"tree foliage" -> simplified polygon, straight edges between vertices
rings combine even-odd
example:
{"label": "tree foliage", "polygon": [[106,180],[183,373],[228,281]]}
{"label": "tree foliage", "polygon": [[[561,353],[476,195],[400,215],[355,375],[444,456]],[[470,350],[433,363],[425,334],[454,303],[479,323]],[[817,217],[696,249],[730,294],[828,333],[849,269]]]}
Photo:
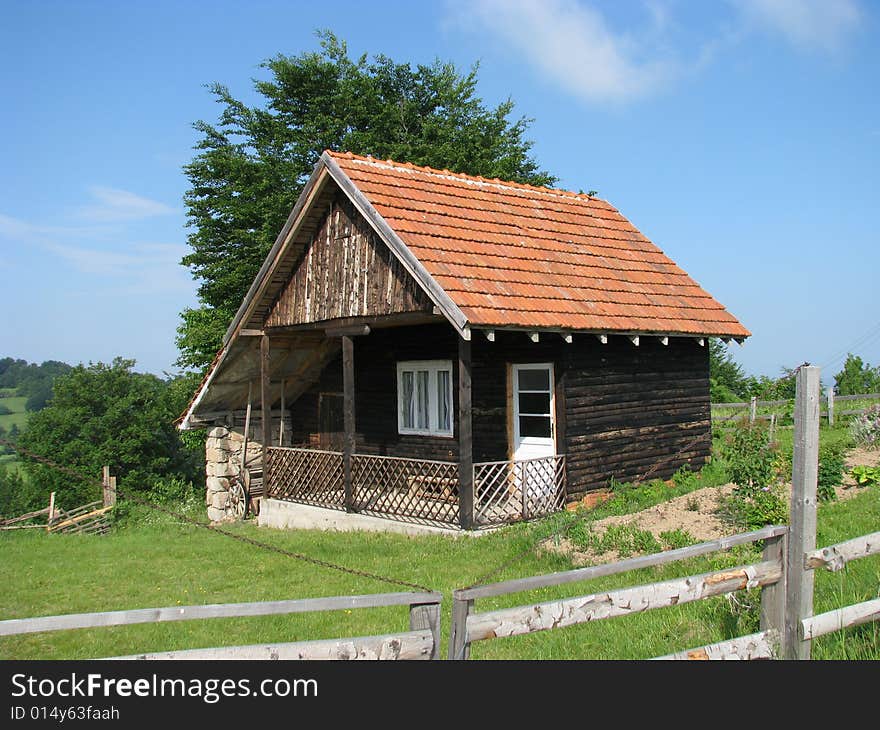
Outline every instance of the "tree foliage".
{"label": "tree foliage", "polygon": [[292,56],[278,55],[262,64],[271,79],[254,82],[264,104],[249,107],[218,82],[209,88],[222,108],[217,124],[200,121],[194,125],[201,135],[194,160],[185,167],[190,186],[185,196],[188,216],[190,252],[182,260],[199,282],[200,307],[184,310],[178,331],[179,365],[201,369],[211,361],[230,322],[323,150],[331,149],[483,176],[539,185],[552,185],[556,178],[541,169],[529,153],[532,143],[524,137],[532,120],[510,118],[514,105],[509,99],[491,108],[477,95],[477,65],[466,73],[438,60],[429,65],[400,64],[383,55],[350,59],[345,43],[328,31],[319,33],[321,51]]}
{"label": "tree foliage", "polygon": [[835,376],[835,388],[838,395],[856,395],[880,392],[880,366],[872,367],[869,363],[863,362],[862,358],[849,353],[843,367]]}
{"label": "tree foliage", "polygon": [[18,395],[27,398],[25,408],[29,411],[37,411],[44,407],[51,397],[52,393],[52,385],[56,377],[70,371],[71,366],[64,362],[52,360],[46,361],[40,364],[30,363],[24,360],[5,357],[0,360],[0,388],[10,388],[15,389]]}
{"label": "tree foliage", "polygon": [[744,399],[747,385],[747,380],[744,370],[733,358],[724,342],[717,338],[709,338],[710,386],[710,400],[716,403],[740,401]]}
{"label": "tree foliage", "polygon": [[69,508],[101,497],[96,483],[105,464],[110,466],[121,490],[148,491],[157,479],[173,476],[195,479],[201,466],[199,452],[185,447],[173,422],[183,407],[181,389],[153,375],[133,372],[135,361],[117,358],[109,365],[101,363],[74,367],[68,374],[56,378],[53,399],[47,407],[33,414],[18,443],[27,450],[78,472],[88,479],[82,481],[35,461],[24,462],[30,483],[38,487],[32,496],[37,507],[43,505],[52,490],[62,506]]}

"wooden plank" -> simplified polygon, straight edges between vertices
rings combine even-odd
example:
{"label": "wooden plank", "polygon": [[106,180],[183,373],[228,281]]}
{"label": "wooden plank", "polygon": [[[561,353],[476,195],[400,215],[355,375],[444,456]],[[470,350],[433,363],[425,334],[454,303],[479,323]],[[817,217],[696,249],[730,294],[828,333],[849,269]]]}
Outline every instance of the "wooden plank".
{"label": "wooden plank", "polygon": [[456,600],[484,598],[583,581],[649,567],[659,566],[767,539],[786,534],[789,529],[785,526],[769,526],[756,531],[723,538],[660,553],[632,558],[621,561],[556,573],[519,579],[514,579],[472,588],[456,590],[452,593]]}
{"label": "wooden plank", "polygon": [[371,329],[369,325],[359,325],[361,326],[356,326],[332,328],[327,328],[324,330],[326,337],[346,337],[365,336],[370,334]]}
{"label": "wooden plank", "polygon": [[872,600],[848,606],[825,613],[803,619],[799,625],[801,639],[805,641],[842,629],[880,620],[880,599]]}
{"label": "wooden plank", "polygon": [[83,522],[93,517],[104,514],[112,509],[112,505],[88,512],[76,515],[60,522],[56,522],[52,527],[51,531],[55,532],[62,531],[72,527],[77,527],[81,529],[84,527]]}
{"label": "wooden plank", "polygon": [[20,515],[16,517],[3,520],[0,524],[5,525],[12,525],[22,521],[40,516],[49,514],[49,507],[34,511]]}
{"label": "wooden plank", "polygon": [[857,395],[853,395],[835,396],[835,401],[843,401],[866,400],[880,399],[880,393],[871,393],[869,394]]}
{"label": "wooden plank", "polygon": [[252,406],[253,382],[249,379],[244,429],[244,435],[242,453],[241,470],[244,471],[247,463],[247,456],[250,431],[250,425]]}
{"label": "wooden plank", "polygon": [[320,611],[325,611],[432,603],[440,603],[443,594],[434,593],[400,592],[396,593],[374,594],[274,601],[165,607],[76,614],[5,620],[0,622],[0,636],[95,627],[216,618],[276,615]]}
{"label": "wooden plank", "polygon": [[799,631],[800,622],[812,614],[814,587],[814,573],[804,565],[804,556],[815,549],[816,527],[820,402],[820,368],[813,366],[802,366],[796,374],[796,396],[794,412],[794,435],[792,467],[792,495],[790,513],[790,531],[787,561],[786,618],[783,636],[783,656],[787,659],[810,659],[810,643],[801,639]]}
{"label": "wooden plank", "polygon": [[721,571],[584,596],[469,615],[466,622],[466,638],[467,642],[525,634],[638,613],[658,608],[670,607],[750,588],[759,587],[781,580],[782,568],[779,562],[771,561],[731,568]]}
{"label": "wooden plank", "polygon": [[355,381],[353,339],[349,336],[342,336],[343,368],[343,415],[344,431],[343,454],[344,492],[344,504],[346,511],[353,511],[352,459],[355,449]]}
{"label": "wooden plank", "polygon": [[806,553],[804,560],[805,567],[814,569],[824,567],[833,572],[843,569],[848,562],[871,555],[880,554],[880,532],[876,532]]}
{"label": "wooden plank", "polygon": [[472,351],[471,342],[459,336],[458,345],[459,404],[458,432],[459,446],[459,516],[461,529],[470,530],[474,525],[473,447],[472,414]]}
{"label": "wooden plank", "polygon": [[779,635],[774,629],[745,636],[737,637],[733,639],[654,658],[654,660],[749,660],[772,659],[777,658]]}
{"label": "wooden plank", "polygon": [[410,660],[431,660],[434,641],[431,631],[411,631],[395,634],[339,639],[319,640],[277,644],[221,647],[132,655],[106,658],[110,660]]}

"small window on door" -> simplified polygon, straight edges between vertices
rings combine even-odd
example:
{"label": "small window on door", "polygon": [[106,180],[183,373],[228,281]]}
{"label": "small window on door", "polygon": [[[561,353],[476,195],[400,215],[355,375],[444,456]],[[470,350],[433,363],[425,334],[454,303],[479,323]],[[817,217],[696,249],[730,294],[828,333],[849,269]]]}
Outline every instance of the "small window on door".
{"label": "small window on door", "polygon": [[399,434],[453,436],[452,364],[451,360],[443,361],[406,361],[397,363],[398,421]]}

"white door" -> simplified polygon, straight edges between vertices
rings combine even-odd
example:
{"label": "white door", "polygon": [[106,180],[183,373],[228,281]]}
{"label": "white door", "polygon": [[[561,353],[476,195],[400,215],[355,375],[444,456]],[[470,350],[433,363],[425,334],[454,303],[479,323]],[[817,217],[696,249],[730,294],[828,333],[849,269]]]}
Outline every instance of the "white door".
{"label": "white door", "polygon": [[515,493],[523,518],[550,511],[555,503],[555,462],[534,462],[530,461],[556,455],[555,436],[554,376],[552,363],[533,363],[512,365],[512,378],[514,453],[513,477],[516,485]]}
{"label": "white door", "polygon": [[555,421],[553,364],[548,362],[534,364],[513,364],[513,406],[514,460],[521,460],[545,457],[555,455]]}

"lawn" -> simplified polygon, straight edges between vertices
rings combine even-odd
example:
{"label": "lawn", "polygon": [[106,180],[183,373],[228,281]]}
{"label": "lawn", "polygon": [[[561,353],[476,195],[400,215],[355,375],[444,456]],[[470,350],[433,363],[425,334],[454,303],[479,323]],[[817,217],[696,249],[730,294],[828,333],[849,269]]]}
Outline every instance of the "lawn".
{"label": "lawn", "polygon": [[[49,535],[37,530],[0,533],[0,617],[9,618],[104,610],[373,593],[411,589],[298,560],[183,523],[167,521],[119,528],[107,536]],[[298,554],[427,587],[444,593],[442,610],[443,658],[447,650],[452,590],[470,585],[488,572],[525,553],[490,579],[496,580],[570,569],[566,557],[527,549],[553,530],[553,519],[537,523],[513,526],[479,538],[274,530],[245,523],[229,528],[240,534]],[[78,659],[166,650],[386,633],[407,628],[407,609],[398,607],[261,618],[219,619],[37,634],[0,640],[0,658]],[[474,644],[473,659],[639,659],[657,656],[756,631],[758,591],[737,594],[737,601],[720,598],[570,628]],[[685,563],[561,587],[476,602],[478,611],[652,582],[755,561],[755,548],[741,548]],[[878,530],[880,523],[880,487],[874,487],[845,502],[819,505],[819,547]],[[876,556],[853,563],[840,573],[816,572],[816,612],[877,597],[880,559]],[[876,624],[869,624],[814,641],[814,659],[879,659],[880,645]]]}
{"label": "lawn", "polygon": [[17,425],[19,430],[23,430],[26,426],[29,415],[25,407],[27,397],[15,397],[0,397],[0,406],[4,406],[12,413],[4,414],[0,414],[0,424],[7,432],[11,429],[13,425]]}

